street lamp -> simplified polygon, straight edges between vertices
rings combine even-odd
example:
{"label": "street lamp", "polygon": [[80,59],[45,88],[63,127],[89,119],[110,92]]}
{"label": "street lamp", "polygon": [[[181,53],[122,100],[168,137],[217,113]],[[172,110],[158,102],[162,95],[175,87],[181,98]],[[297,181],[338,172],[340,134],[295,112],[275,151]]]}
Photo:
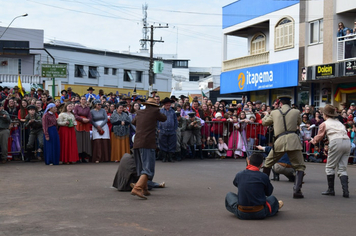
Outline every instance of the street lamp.
{"label": "street lamp", "polygon": [[1,33],[0,40],[2,37],[8,29],[10,26],[14,21],[16,19],[20,17],[24,17],[28,16],[27,12],[26,14],[21,15],[14,18],[10,23],[2,34]]}

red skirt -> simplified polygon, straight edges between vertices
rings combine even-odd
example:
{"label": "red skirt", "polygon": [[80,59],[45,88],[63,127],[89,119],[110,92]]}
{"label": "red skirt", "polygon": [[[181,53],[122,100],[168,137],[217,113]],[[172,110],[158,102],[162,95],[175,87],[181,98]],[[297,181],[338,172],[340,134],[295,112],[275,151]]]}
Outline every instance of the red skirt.
{"label": "red skirt", "polygon": [[79,159],[77,144],[76,135],[74,127],[61,126],[59,130],[60,144],[61,151],[60,154],[60,161],[64,163],[72,162],[76,162],[80,160]]}

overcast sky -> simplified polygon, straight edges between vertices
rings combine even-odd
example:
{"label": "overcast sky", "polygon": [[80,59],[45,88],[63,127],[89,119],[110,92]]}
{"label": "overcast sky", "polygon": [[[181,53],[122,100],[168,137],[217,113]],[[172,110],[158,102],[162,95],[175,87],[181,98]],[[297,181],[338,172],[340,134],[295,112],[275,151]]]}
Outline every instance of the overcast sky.
{"label": "overcast sky", "polygon": [[[132,0],[17,0],[7,1],[3,0],[1,4],[0,26],[6,27],[13,18],[24,13],[28,13],[28,17],[16,19],[11,26],[23,28],[44,29],[45,43],[54,39],[58,40],[76,42],[91,48],[121,51],[137,52],[140,48],[140,40],[142,36],[142,4],[148,3],[148,25],[154,24],[155,26],[168,24],[169,28],[158,29],[154,30],[154,39],[162,39],[165,43],[156,43],[154,47],[154,54],[178,54],[179,58],[190,59],[190,66],[221,67],[222,43],[222,7],[234,1],[232,0],[181,0],[177,1],[161,0],[148,0],[144,1]],[[247,45],[240,41],[232,42],[230,54],[242,55]]]}

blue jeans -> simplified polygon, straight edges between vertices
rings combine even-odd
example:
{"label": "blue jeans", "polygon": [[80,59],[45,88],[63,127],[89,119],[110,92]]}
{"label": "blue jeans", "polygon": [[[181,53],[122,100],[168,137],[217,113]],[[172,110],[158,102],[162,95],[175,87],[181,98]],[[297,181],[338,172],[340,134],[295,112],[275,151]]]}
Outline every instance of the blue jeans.
{"label": "blue jeans", "polygon": [[144,174],[147,175],[149,180],[152,180],[154,176],[155,168],[155,149],[151,149],[142,148],[138,149],[134,149],[134,154],[136,165],[137,175],[139,176]]}
{"label": "blue jeans", "polygon": [[272,216],[276,214],[278,212],[279,206],[278,200],[273,196],[268,196],[266,200],[270,204],[271,208],[271,212],[270,212],[268,207],[265,203],[265,207],[261,211],[250,213],[243,212],[238,210],[238,195],[234,193],[230,192],[226,195],[225,201],[225,205],[227,210],[232,213],[236,215],[239,219],[243,219],[247,220],[254,219],[263,219],[266,217]]}

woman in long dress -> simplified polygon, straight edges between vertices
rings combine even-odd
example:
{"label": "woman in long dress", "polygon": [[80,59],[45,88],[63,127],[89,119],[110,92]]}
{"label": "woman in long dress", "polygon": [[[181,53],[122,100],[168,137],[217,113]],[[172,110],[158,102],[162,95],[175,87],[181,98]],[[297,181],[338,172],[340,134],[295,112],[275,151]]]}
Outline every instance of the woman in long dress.
{"label": "woman in long dress", "polygon": [[77,143],[77,147],[78,149],[79,155],[82,159],[82,162],[88,162],[89,158],[92,154],[92,148],[90,136],[91,124],[92,117],[91,116],[90,109],[87,105],[87,102],[85,96],[82,96],[80,101],[80,105],[74,107],[74,115],[77,122],[77,124],[75,128]]}
{"label": "woman in long dress", "polygon": [[241,135],[239,131],[240,126],[238,121],[238,117],[235,115],[233,115],[232,118],[233,118],[232,123],[233,121],[233,130],[230,135],[228,145],[229,150],[227,152],[227,156],[229,157],[233,156],[235,157],[233,158],[242,157],[244,156],[243,152],[246,152],[246,149],[244,143],[243,143]]}
{"label": "woman in long dress", "polygon": [[94,103],[94,109],[91,110],[92,122],[93,147],[92,156],[92,162],[98,163],[101,162],[105,162],[110,161],[110,132],[107,123],[108,119],[107,114],[105,110],[101,108],[102,105],[100,100],[94,100],[93,105]]}
{"label": "woman in long dress", "polygon": [[130,144],[129,139],[130,127],[131,121],[128,114],[124,112],[123,113],[124,108],[124,104],[120,103],[116,105],[116,109],[111,116],[111,122],[113,126],[111,134],[111,144],[112,148],[111,153],[111,161],[116,161],[116,162],[120,161],[122,156],[126,153],[130,153]]}
{"label": "woman in long dress", "polygon": [[76,123],[74,114],[72,112],[73,108],[73,104],[69,102],[70,103],[65,103],[63,110],[59,115],[57,121],[58,125],[61,126],[59,130],[60,144],[61,149],[60,162],[68,164],[71,163],[75,163],[80,160],[79,159],[75,130],[74,126]]}
{"label": "woman in long dress", "polygon": [[[134,119],[137,113],[136,113],[139,109],[140,111],[140,106],[136,101],[131,108],[129,116],[131,121]],[[132,138],[133,136],[136,132],[136,128],[132,123],[130,126],[130,134],[129,138],[130,144],[130,148],[134,147],[133,146]]]}
{"label": "woman in long dress", "polygon": [[44,156],[45,164],[48,165],[57,165],[59,164],[60,154],[60,141],[59,136],[57,130],[57,122],[55,114],[57,110],[57,109],[54,103],[49,103],[51,104],[48,104],[43,116],[42,121],[43,130],[44,134]]}

